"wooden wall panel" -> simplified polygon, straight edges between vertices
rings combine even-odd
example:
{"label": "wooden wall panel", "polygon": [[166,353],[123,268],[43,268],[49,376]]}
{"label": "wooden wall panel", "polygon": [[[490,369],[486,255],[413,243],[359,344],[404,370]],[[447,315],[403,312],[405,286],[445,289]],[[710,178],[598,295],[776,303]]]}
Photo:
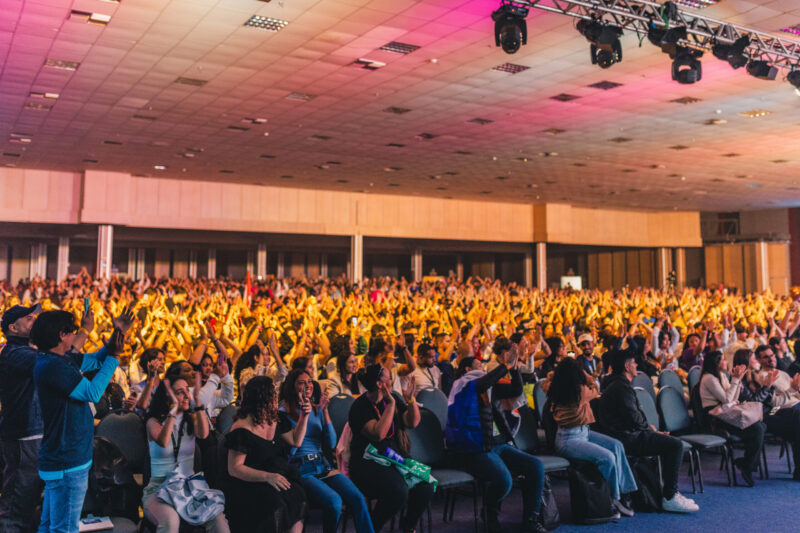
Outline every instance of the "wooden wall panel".
{"label": "wooden wall panel", "polygon": [[628,283],[626,264],[626,252],[622,250],[612,252],[612,284],[615,289],[620,289]]}
{"label": "wooden wall panel", "polygon": [[599,287],[598,260],[598,253],[588,253],[587,256],[587,288],[591,289],[595,289]]}
{"label": "wooden wall panel", "polygon": [[732,287],[736,287],[743,290],[743,268],[742,245],[738,244],[724,245],[722,250],[723,272],[722,282],[727,286]]}
{"label": "wooden wall panel", "polygon": [[741,244],[742,260],[742,285],[739,287],[747,293],[759,290],[757,278],[756,252],[755,245],[750,243]]}
{"label": "wooden wall panel", "polygon": [[707,286],[710,287],[717,285],[723,282],[723,269],[722,246],[718,245],[705,246],[705,278]]}
{"label": "wooden wall panel", "polygon": [[790,271],[790,245],[786,243],[770,243],[767,247],[768,251],[769,273],[769,286],[772,292],[779,295],[788,295],[790,288]]}
{"label": "wooden wall panel", "polygon": [[602,252],[597,254],[598,260],[598,288],[602,290],[608,290],[613,288],[612,265],[612,254],[609,252]]}
{"label": "wooden wall panel", "polygon": [[640,265],[639,258],[639,250],[629,250],[625,252],[626,260],[627,280],[629,285],[633,287],[642,286]]}
{"label": "wooden wall panel", "polygon": [[644,249],[639,251],[640,277],[642,286],[647,287],[654,287],[656,282],[655,275],[655,252],[651,249]]}

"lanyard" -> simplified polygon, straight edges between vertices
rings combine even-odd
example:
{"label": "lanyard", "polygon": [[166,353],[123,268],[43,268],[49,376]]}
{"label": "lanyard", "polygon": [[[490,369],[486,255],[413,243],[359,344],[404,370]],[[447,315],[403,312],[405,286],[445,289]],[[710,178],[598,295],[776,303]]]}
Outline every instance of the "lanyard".
{"label": "lanyard", "polygon": [[173,446],[173,454],[175,462],[177,463],[182,439],[184,432],[186,421],[185,416],[182,416],[181,423],[180,421],[177,442],[175,438],[174,431],[172,435],[171,433],[171,438]]}

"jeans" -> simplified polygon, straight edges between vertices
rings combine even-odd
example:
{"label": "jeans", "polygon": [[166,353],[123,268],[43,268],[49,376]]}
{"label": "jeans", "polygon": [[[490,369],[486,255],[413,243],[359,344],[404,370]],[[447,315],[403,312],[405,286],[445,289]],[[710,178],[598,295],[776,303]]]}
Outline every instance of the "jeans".
{"label": "jeans", "polygon": [[375,533],[367,504],[364,497],[351,480],[342,474],[338,474],[321,479],[312,476],[305,476],[301,478],[301,482],[310,503],[315,506],[321,507],[323,511],[323,533],[335,533],[341,517],[343,501],[347,505],[353,514],[357,533]]}
{"label": "jeans", "polygon": [[5,467],[3,473],[2,497],[0,495],[0,530],[4,533],[27,533],[35,530],[35,509],[39,501],[42,488],[42,482],[38,474],[38,454],[42,438],[27,440],[14,440],[2,441],[2,450]]}
{"label": "jeans", "polygon": [[64,473],[62,479],[45,481],[44,498],[40,525],[37,533],[78,533],[80,517],[86,492],[88,488],[88,481],[89,467],[78,471]]}
{"label": "jeans", "polygon": [[620,438],[628,454],[641,457],[660,456],[662,461],[663,493],[663,499],[671,500],[678,490],[678,479],[684,453],[682,441],[678,438],[651,431],[638,431],[632,437]]}
{"label": "jeans", "polygon": [[559,428],[555,439],[555,449],[558,454],[569,459],[590,461],[596,465],[608,483],[614,500],[619,500],[621,494],[633,492],[637,490],[635,479],[629,465],[622,443],[614,438],[589,430],[587,425],[570,428]]}
{"label": "jeans", "polygon": [[508,444],[494,445],[488,452],[472,454],[465,454],[463,468],[477,479],[486,484],[484,502],[487,512],[496,514],[502,501],[509,493],[512,487],[512,474],[523,476],[522,486],[523,506],[523,520],[527,520],[540,511],[545,476],[544,467],[539,459]]}

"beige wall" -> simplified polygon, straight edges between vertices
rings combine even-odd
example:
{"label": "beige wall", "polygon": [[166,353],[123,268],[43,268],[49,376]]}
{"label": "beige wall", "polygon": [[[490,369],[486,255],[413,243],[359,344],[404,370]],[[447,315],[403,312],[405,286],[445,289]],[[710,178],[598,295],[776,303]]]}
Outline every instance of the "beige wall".
{"label": "beige wall", "polygon": [[647,287],[654,286],[655,281],[654,272],[654,249],[642,249],[640,250],[617,250],[610,252],[591,252],[587,254],[587,288],[604,290],[619,289],[627,285],[634,287],[640,286]]}
{"label": "beige wall", "polygon": [[[732,244],[709,245],[705,247],[705,260],[706,284],[710,287],[721,283],[730,287],[736,287],[746,292],[752,292],[759,289],[758,284],[757,250],[755,243],[736,243]],[[788,294],[790,273],[789,258],[789,245],[785,243],[768,243],[767,248],[768,274],[767,285],[775,294],[782,295]]]}

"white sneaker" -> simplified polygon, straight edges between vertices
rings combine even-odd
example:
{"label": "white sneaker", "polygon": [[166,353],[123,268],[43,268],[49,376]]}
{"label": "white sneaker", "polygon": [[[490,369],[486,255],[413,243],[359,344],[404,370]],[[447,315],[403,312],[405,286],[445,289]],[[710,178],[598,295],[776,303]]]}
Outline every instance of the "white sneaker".
{"label": "white sneaker", "polygon": [[669,500],[662,498],[662,507],[664,511],[676,513],[684,513],[695,512],[699,510],[699,506],[693,501],[686,498],[678,492],[676,492],[672,499]]}

